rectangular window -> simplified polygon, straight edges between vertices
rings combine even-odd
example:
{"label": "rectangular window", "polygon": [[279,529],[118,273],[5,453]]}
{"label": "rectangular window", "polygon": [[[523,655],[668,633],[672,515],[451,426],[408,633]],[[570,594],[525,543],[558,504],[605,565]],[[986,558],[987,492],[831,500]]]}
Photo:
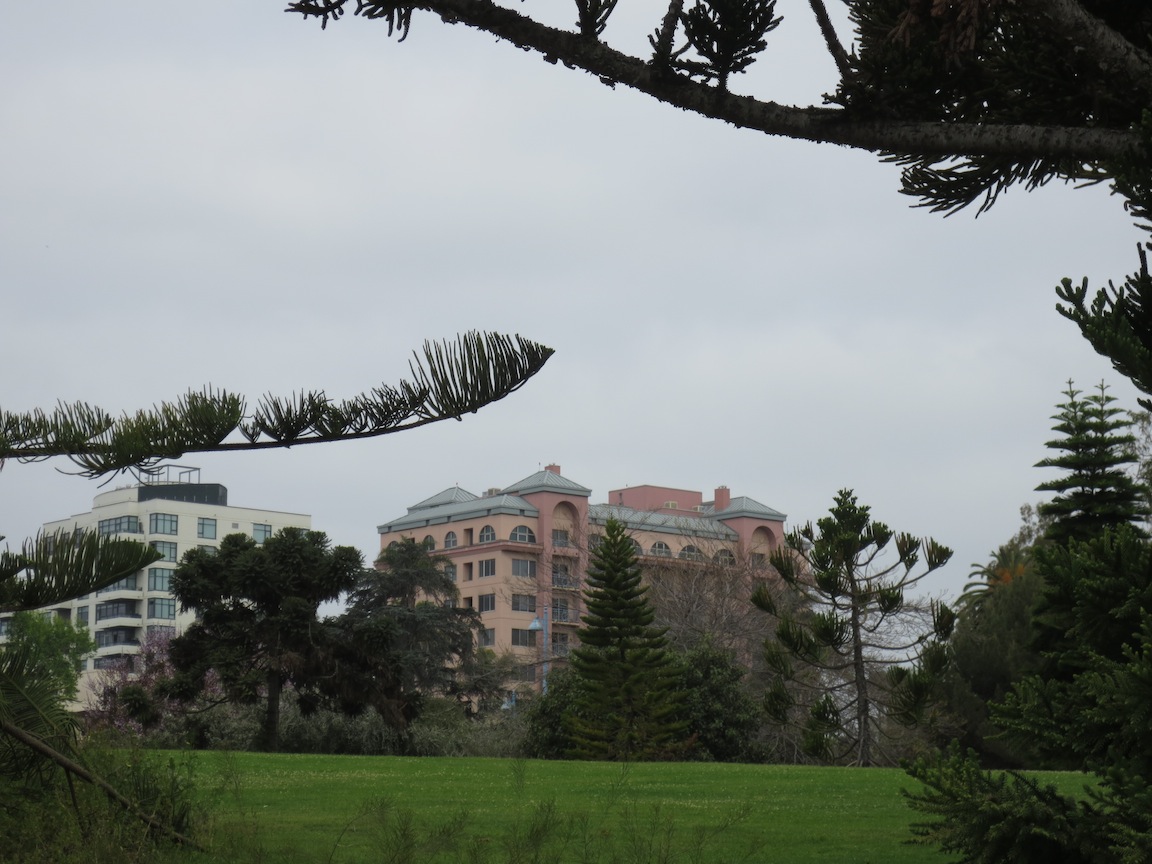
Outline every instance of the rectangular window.
{"label": "rectangular window", "polygon": [[512,611],[529,612],[535,613],[536,609],[536,595],[512,594]]}
{"label": "rectangular window", "polygon": [[252,538],[259,544],[264,542],[272,536],[272,529],[270,524],[254,523],[252,529]]}
{"label": "rectangular window", "polygon": [[553,564],[552,573],[552,586],[562,588],[571,588],[576,586],[570,574],[569,565],[565,564]]}
{"label": "rectangular window", "polygon": [[115,583],[97,591],[97,596],[116,591],[125,591],[123,590],[133,591],[138,590],[138,586],[136,574],[132,574],[131,576],[125,577]]}
{"label": "rectangular window", "polygon": [[197,524],[197,537],[201,539],[217,539],[217,526],[216,519],[212,518],[198,517]]}
{"label": "rectangular window", "polygon": [[212,554],[216,553],[217,547],[209,545],[198,544],[196,548],[202,551],[207,553]]}
{"label": "rectangular window", "polygon": [[442,606],[449,609],[456,608],[458,602],[456,598],[448,598],[443,601]]}
{"label": "rectangular window", "polygon": [[516,647],[536,647],[536,631],[525,629],[512,628],[512,645]]}
{"label": "rectangular window", "polygon": [[473,608],[473,598],[470,596],[462,598],[463,607],[469,609]]}
{"label": "rectangular window", "polygon": [[443,568],[443,572],[446,578],[453,582],[456,582],[457,576],[457,569],[455,564],[451,562],[446,562]]}
{"label": "rectangular window", "polygon": [[512,570],[513,576],[536,579],[536,574],[537,562],[534,560],[518,559],[512,559]]}
{"label": "rectangular window", "polygon": [[552,544],[556,547],[567,547],[570,545],[569,540],[569,531],[562,529],[554,529],[552,532]]}
{"label": "rectangular window", "polygon": [[553,604],[553,621],[558,622],[565,623],[570,621],[569,602],[565,599],[554,599]]}
{"label": "rectangular window", "polygon": [[565,657],[570,654],[569,633],[555,633],[551,635],[552,649],[552,654],[556,657]]}
{"label": "rectangular window", "polygon": [[170,590],[170,577],[174,571],[166,568],[158,568],[154,567],[149,569],[148,574],[148,591],[162,591],[166,592]]}
{"label": "rectangular window", "polygon": [[495,632],[494,628],[488,628],[480,631],[479,643],[481,647],[492,647],[495,643]]}
{"label": "rectangular window", "polygon": [[177,563],[177,543],[168,541],[151,541],[150,546],[162,555],[161,561],[172,563]]}
{"label": "rectangular window", "polygon": [[171,625],[161,625],[151,624],[146,627],[148,635],[157,635],[167,637],[174,637],[176,634],[176,628]]}
{"label": "rectangular window", "polygon": [[93,660],[93,669],[97,670],[114,669],[122,669],[133,670],[133,655],[122,654],[105,657],[98,657]]}
{"label": "rectangular window", "polygon": [[176,535],[178,532],[178,515],[159,513],[153,513],[149,515],[149,533],[156,534]]}
{"label": "rectangular window", "polygon": [[496,575],[496,559],[486,559],[478,562],[479,578],[493,577]]}
{"label": "rectangular window", "polygon": [[751,553],[750,558],[751,566],[756,569],[761,569],[765,568],[767,563],[765,554],[761,553]]}
{"label": "rectangular window", "polygon": [[534,683],[536,679],[536,669],[534,665],[526,665],[519,668],[519,679],[523,682],[530,683]]}
{"label": "rectangular window", "polygon": [[95,641],[98,648],[106,647],[114,645],[138,645],[135,628],[127,627],[113,627],[97,631],[95,635]]}
{"label": "rectangular window", "polygon": [[174,619],[176,615],[176,600],[169,598],[153,598],[148,600],[148,617],[154,619]]}
{"label": "rectangular window", "polygon": [[77,608],[76,613],[76,620],[78,625],[88,625],[89,621],[89,606],[85,605]]}
{"label": "rectangular window", "polygon": [[117,600],[115,601],[107,601],[96,604],[96,622],[119,617],[137,618],[141,617],[136,611],[136,602],[127,600]]}
{"label": "rectangular window", "polygon": [[479,610],[481,613],[494,611],[496,604],[496,598],[494,593],[479,595]]}
{"label": "rectangular window", "polygon": [[0,636],[4,636],[8,634],[12,618],[0,618]]}
{"label": "rectangular window", "polygon": [[98,521],[98,534],[105,535],[123,533],[133,533],[138,534],[143,533],[140,520],[137,516],[122,516]]}

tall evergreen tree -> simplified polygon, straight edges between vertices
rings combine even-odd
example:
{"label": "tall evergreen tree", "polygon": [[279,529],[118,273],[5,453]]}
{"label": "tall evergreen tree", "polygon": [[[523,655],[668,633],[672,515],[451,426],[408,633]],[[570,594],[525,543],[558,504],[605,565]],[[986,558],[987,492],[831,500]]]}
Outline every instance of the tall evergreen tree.
{"label": "tall evergreen tree", "polygon": [[580,712],[572,715],[568,723],[572,756],[623,761],[665,758],[678,750],[685,736],[676,663],[666,646],[663,630],[651,626],[655,615],[646,598],[647,588],[641,584],[641,570],[623,524],[611,518],[606,524],[603,540],[593,551],[585,589],[586,612],[578,635],[582,646],[572,651],[572,666],[582,681]]}
{"label": "tall evergreen tree", "polygon": [[[765,644],[765,662],[772,675],[765,702],[770,717],[782,724],[803,726],[803,750],[812,758],[867,766],[893,760],[883,754],[880,740],[883,717],[898,704],[900,715],[916,713],[922,701],[922,683],[941,659],[937,639],[947,636],[954,616],[944,607],[934,608],[931,621],[905,601],[905,591],[951,559],[951,550],[933,541],[896,533],[883,523],[873,520],[868,506],[860,505],[851,490],[840,490],[827,516],[788,534],[785,546],[772,552],[770,560],[786,583],[802,598],[798,613],[782,610],[767,590],[757,590],[752,602],[779,621],[775,637]],[[909,662],[926,664],[914,672],[900,665]],[[914,572],[923,554],[924,570]]]}
{"label": "tall evergreen tree", "polygon": [[1116,400],[1107,393],[1107,386],[1102,382],[1094,393],[1082,399],[1070,380],[1062,402],[1053,429],[1062,437],[1046,442],[1046,447],[1059,452],[1040,461],[1037,466],[1063,469],[1065,474],[1038,485],[1037,490],[1058,493],[1053,500],[1039,505],[1040,516],[1053,519],[1044,536],[1058,543],[1089,540],[1107,528],[1141,522],[1148,514],[1145,490],[1123,467],[1137,463],[1131,416],[1113,404]]}

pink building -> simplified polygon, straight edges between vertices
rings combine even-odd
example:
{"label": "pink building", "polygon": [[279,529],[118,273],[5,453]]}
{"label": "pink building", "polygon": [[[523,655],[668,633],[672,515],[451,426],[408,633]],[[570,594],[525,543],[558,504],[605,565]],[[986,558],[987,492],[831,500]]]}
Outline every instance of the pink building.
{"label": "pink building", "polygon": [[558,465],[552,465],[502,489],[492,488],[481,496],[453,486],[408,508],[407,514],[379,526],[381,549],[403,537],[422,541],[446,560],[460,592],[460,604],[479,610],[485,627],[481,643],[500,653],[510,652],[523,661],[524,681],[537,681],[538,671],[553,660],[563,658],[575,644],[581,611],[581,590],[590,548],[594,547],[608,518],[615,518],[626,525],[641,560],[675,559],[761,566],[783,537],[785,515],[752,499],[732,496],[726,486],[717,488],[710,502],[699,492],[647,485],[610,491],[607,504],[589,504],[591,490],[563,476]]}

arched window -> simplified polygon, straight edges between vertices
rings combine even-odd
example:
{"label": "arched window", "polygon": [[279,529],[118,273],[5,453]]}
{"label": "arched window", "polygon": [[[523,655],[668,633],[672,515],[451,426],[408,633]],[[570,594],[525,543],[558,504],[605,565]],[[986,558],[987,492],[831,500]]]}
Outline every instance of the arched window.
{"label": "arched window", "polygon": [[686,560],[699,561],[704,559],[704,556],[698,548],[692,545],[687,545],[679,552],[678,558]]}
{"label": "arched window", "polygon": [[733,552],[727,549],[720,549],[713,557],[714,563],[724,566],[731,566],[736,564],[736,558]]}
{"label": "arched window", "polygon": [[628,538],[633,550],[633,553],[637,556],[643,555],[643,550],[639,542],[633,538]]}
{"label": "arched window", "polygon": [[650,555],[658,557],[672,557],[672,552],[670,547],[665,543],[661,541],[657,541],[651,546]]}
{"label": "arched window", "polygon": [[520,525],[513,529],[510,536],[511,542],[528,543],[536,543],[536,538],[532,530],[527,525]]}
{"label": "arched window", "polygon": [[447,549],[455,548],[457,545],[457,536],[455,532],[450,531],[445,535],[444,542],[444,548]]}
{"label": "arched window", "polygon": [[426,535],[422,541],[425,548],[430,551],[434,550],[436,547],[435,539],[430,535]]}
{"label": "arched window", "polygon": [[494,529],[489,525],[484,525],[479,534],[479,543],[488,543],[495,542],[496,536]]}

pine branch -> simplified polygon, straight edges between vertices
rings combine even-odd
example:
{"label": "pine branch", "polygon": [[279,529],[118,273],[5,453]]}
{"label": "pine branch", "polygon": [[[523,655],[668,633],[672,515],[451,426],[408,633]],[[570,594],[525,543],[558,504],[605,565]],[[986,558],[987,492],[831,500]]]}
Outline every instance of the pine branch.
{"label": "pine branch", "polygon": [[[452,342],[430,343],[409,364],[413,379],[394,387],[383,385],[349,400],[334,402],[321,391],[296,394],[286,399],[266,395],[249,416],[242,396],[210,389],[119,418],[84,403],[59,405],[50,415],[37,410],[27,414],[0,413],[0,460],[36,461],[63,455],[79,466],[81,475],[92,477],[134,469],[149,472],[162,460],[178,458],[187,453],[251,450],[376,437],[475,412],[521,388],[548,360],[553,350],[517,336],[472,332]],[[245,440],[225,441],[237,430]]]}

